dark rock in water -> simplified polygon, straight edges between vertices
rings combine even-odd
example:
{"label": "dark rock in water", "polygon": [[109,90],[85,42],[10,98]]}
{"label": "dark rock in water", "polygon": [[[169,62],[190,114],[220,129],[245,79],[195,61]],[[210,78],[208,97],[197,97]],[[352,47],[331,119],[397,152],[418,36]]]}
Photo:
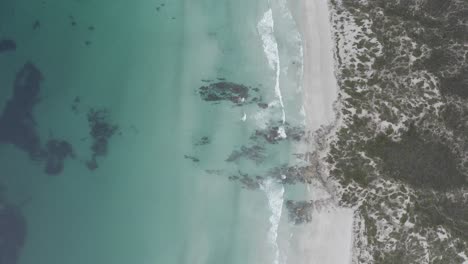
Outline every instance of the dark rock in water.
{"label": "dark rock in water", "polygon": [[275,144],[282,140],[283,139],[281,136],[280,131],[280,127],[276,126],[272,127],[270,127],[265,130],[256,130],[255,135],[251,138],[258,138],[256,137],[264,138],[267,142],[271,144]]}
{"label": "dark rock in water", "polygon": [[254,189],[259,188],[264,179],[274,179],[275,182],[285,185],[286,184],[295,184],[299,183],[310,184],[311,182],[311,176],[312,166],[293,166],[283,165],[269,170],[268,172],[262,175],[258,175],[253,178],[246,174],[239,171],[239,175],[232,175],[227,178],[234,181],[239,181],[241,184],[250,189]]}
{"label": "dark rock in water", "polygon": [[98,110],[91,109],[88,113],[88,122],[91,129],[90,134],[95,141],[93,148],[98,156],[105,155],[107,151],[107,147],[102,147],[96,146],[96,144],[107,145],[107,140],[114,135],[118,128],[117,126],[109,122],[109,115],[108,111],[104,109]]}
{"label": "dark rock in water", "polygon": [[218,175],[219,176],[223,174],[223,171],[222,170],[218,170],[208,169],[210,170],[205,170],[206,173],[214,175]]}
{"label": "dark rock in water", "polygon": [[36,131],[36,123],[33,117],[33,108],[39,100],[40,83],[42,80],[42,75],[38,69],[31,63],[27,63],[23,67],[17,74],[15,79],[13,97],[8,101],[0,118],[0,143],[10,143],[25,151],[33,158],[39,158],[42,154],[39,137]]}
{"label": "dark rock in water", "polygon": [[288,209],[289,213],[289,218],[293,223],[297,225],[298,224],[307,223],[311,221],[312,221],[312,213],[314,206],[313,202],[311,201],[296,201],[288,200],[286,203],[286,208]]}
{"label": "dark rock in water", "polygon": [[98,167],[96,159],[99,156],[106,156],[108,149],[108,142],[111,137],[117,132],[118,126],[110,123],[109,118],[109,112],[105,109],[98,110],[90,109],[87,116],[89,125],[91,129],[90,134],[93,139],[93,143],[91,147],[92,153],[92,159],[87,162],[87,166],[90,170],[94,170]]}
{"label": "dark rock in water", "polygon": [[238,150],[234,150],[226,160],[228,162],[233,162],[239,160],[239,159],[244,157],[253,161],[258,164],[264,161],[266,157],[265,154],[265,148],[259,145],[255,145],[250,147],[243,146]]}
{"label": "dark rock in water", "polygon": [[280,181],[284,184],[308,183],[312,183],[309,176],[309,171],[312,170],[310,166],[302,166],[304,167],[296,166],[290,166],[284,165],[272,169],[269,171],[268,176],[276,179]]}
{"label": "dark rock in water", "polygon": [[71,144],[63,140],[59,140],[53,139],[48,141],[47,145],[47,149],[49,156],[52,155],[59,157],[69,157],[67,156],[73,157],[73,150]]}
{"label": "dark rock in water", "polygon": [[240,104],[244,103],[244,101],[248,99],[249,95],[249,88],[243,85],[229,82],[217,82],[207,85],[209,86],[203,86],[199,88],[199,93],[204,101],[209,101],[213,102],[226,101],[230,101],[236,104]]}
{"label": "dark rock in water", "polygon": [[184,155],[184,158],[187,159],[188,159],[194,162],[198,162],[201,161],[197,158],[193,156],[188,155]]}
{"label": "dark rock in water", "polygon": [[228,177],[229,180],[234,181],[238,181],[244,189],[245,188],[251,190],[256,190],[260,188],[260,184],[262,181],[262,177],[258,177],[258,176],[254,179],[248,176],[250,175],[243,173],[239,171],[239,175],[232,175]]}
{"label": "dark rock in water", "polygon": [[266,103],[260,103],[256,104],[261,108],[264,109],[268,108],[268,104]]}
{"label": "dark rock in water", "polygon": [[16,45],[15,41],[8,39],[2,39],[4,40],[0,40],[0,52],[12,51],[16,50]]}
{"label": "dark rock in water", "polygon": [[96,138],[92,146],[91,147],[93,153],[97,156],[104,156],[107,154],[108,148],[108,139],[106,138]]}
{"label": "dark rock in water", "polygon": [[44,170],[44,172],[50,175],[56,175],[60,174],[63,170],[64,169],[64,165],[63,160],[61,160],[53,156],[49,158],[48,158],[46,162],[46,166]]}
{"label": "dark rock in water", "polygon": [[70,157],[74,157],[72,145],[66,141],[53,139],[48,141],[47,146],[47,158],[46,163],[45,172],[50,175],[56,175],[62,172],[64,167],[64,162],[66,158]]}
{"label": "dark rock in water", "polygon": [[73,101],[72,106],[71,104],[71,109],[73,113],[78,114],[79,112],[79,111],[78,107],[81,101],[80,97],[78,96],[76,96]]}
{"label": "dark rock in water", "polygon": [[40,84],[43,78],[39,70],[31,63],[26,63],[18,73],[15,79],[13,97],[8,101],[4,110],[0,118],[0,143],[11,144],[28,153],[31,159],[46,162],[45,168],[45,172],[51,175],[59,174],[63,169],[63,162],[68,157],[73,157],[72,146],[67,141],[53,139],[49,140],[45,148],[42,148],[39,136],[36,130],[36,123],[33,116],[34,107],[39,100]]}
{"label": "dark rock in water", "polygon": [[[260,130],[256,130],[255,134],[250,138],[254,140],[262,138],[266,141],[271,144],[276,144],[283,140],[288,139],[296,141],[300,141],[304,138],[305,134],[305,128],[298,126],[292,126],[286,122],[286,123],[282,124],[280,122],[276,124],[270,124],[266,129]],[[284,129],[284,133],[286,134],[286,138],[282,136],[281,129]]]}
{"label": "dark rock in water", "polygon": [[0,204],[0,264],[14,264],[18,263],[19,256],[23,247],[26,238],[27,232],[26,222],[25,219],[21,213],[18,208],[8,205]]}
{"label": "dark rock in water", "polygon": [[75,26],[77,25],[76,21],[73,15],[69,15],[68,17],[70,21],[70,25],[74,27]]}
{"label": "dark rock in water", "polygon": [[286,129],[286,133],[289,139],[291,139],[295,141],[299,141],[303,140],[306,135],[305,130],[303,127],[295,127],[287,126]]}
{"label": "dark rock in water", "polygon": [[91,160],[87,161],[86,160],[86,165],[89,170],[93,171],[97,169],[98,167],[97,161],[95,157],[94,156]]}
{"label": "dark rock in water", "polygon": [[39,20],[35,20],[32,27],[34,31],[35,30],[39,28],[40,28],[40,21]]}
{"label": "dark rock in water", "polygon": [[196,146],[200,146],[209,144],[211,142],[209,138],[210,137],[205,136],[203,137],[194,144]]}

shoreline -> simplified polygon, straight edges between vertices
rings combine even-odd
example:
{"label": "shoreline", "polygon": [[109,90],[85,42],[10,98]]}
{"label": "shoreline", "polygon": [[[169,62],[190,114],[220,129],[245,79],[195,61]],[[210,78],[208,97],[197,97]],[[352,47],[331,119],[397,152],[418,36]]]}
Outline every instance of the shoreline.
{"label": "shoreline", "polygon": [[[335,73],[336,65],[334,53],[335,47],[332,35],[332,27],[330,19],[331,13],[328,0],[302,0],[297,5],[296,9],[297,23],[302,36],[303,50],[303,82],[305,119],[307,129],[313,135],[322,128],[333,124],[339,117],[333,107],[338,99],[339,88]],[[321,204],[320,208],[315,207],[312,217],[312,222],[305,226],[299,234],[299,252],[301,256],[300,263],[310,263],[319,262],[325,264],[343,264],[352,262],[354,209],[339,207],[333,197],[322,184],[315,184],[310,186],[307,199]],[[318,197],[317,193],[327,193]],[[310,148],[314,148],[311,142]]]}
{"label": "shoreline", "polygon": [[334,46],[330,21],[330,13],[328,5],[328,0],[301,0],[299,8],[298,26],[302,36],[304,58],[303,59],[303,78],[304,100],[304,106],[306,114],[306,120],[307,128],[311,131],[317,131],[321,126],[331,124],[335,119],[335,112],[333,106],[338,97],[338,85],[335,75]]}

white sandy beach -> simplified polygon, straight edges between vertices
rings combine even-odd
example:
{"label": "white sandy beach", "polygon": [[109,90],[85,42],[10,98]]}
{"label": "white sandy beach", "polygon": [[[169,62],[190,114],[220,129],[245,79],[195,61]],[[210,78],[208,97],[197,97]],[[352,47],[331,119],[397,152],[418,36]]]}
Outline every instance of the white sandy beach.
{"label": "white sandy beach", "polygon": [[[333,103],[337,99],[338,87],[334,71],[335,69],[333,50],[334,45],[332,37],[330,21],[330,14],[327,0],[301,0],[299,9],[298,20],[303,39],[304,55],[304,75],[303,80],[306,120],[309,131],[314,131],[325,125],[330,124],[334,119]],[[298,238],[299,253],[302,257],[295,263],[344,264],[351,263],[352,256],[353,210],[336,206],[334,200],[323,204],[313,212],[313,218],[311,223],[303,227]],[[311,186],[309,199],[316,201],[330,198],[328,197],[317,197],[317,193],[323,193],[324,188],[317,186]]]}
{"label": "white sandy beach", "polygon": [[335,116],[333,109],[333,104],[337,97],[338,89],[334,71],[335,67],[334,61],[333,50],[334,45],[331,33],[331,27],[329,19],[328,0],[301,0],[301,12],[299,22],[299,26],[303,37],[304,59],[304,74],[303,81],[306,116],[308,128],[312,131],[317,130],[320,126],[328,124],[334,120]]}

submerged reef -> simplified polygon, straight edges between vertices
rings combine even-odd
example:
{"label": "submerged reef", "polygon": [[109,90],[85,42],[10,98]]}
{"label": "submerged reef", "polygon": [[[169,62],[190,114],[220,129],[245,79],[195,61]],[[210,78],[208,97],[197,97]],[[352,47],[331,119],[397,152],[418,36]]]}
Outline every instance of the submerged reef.
{"label": "submerged reef", "polygon": [[242,146],[241,146],[240,150],[234,150],[229,156],[226,160],[228,162],[234,162],[244,157],[248,159],[253,161],[258,164],[263,162],[266,158],[265,149],[263,146],[257,145],[255,145],[250,147]]}
{"label": "submerged reef", "polygon": [[32,29],[35,30],[39,29],[41,25],[39,20],[35,20],[32,25]]}
{"label": "submerged reef", "polygon": [[77,24],[75,17],[72,15],[70,15],[68,16],[69,20],[71,26],[75,27]]}
{"label": "submerged reef", "polygon": [[0,117],[0,143],[11,144],[28,153],[30,158],[37,161],[45,161],[46,163],[44,171],[50,175],[57,175],[63,171],[64,161],[67,157],[72,157],[73,153],[71,144],[63,140],[50,139],[44,149],[41,145],[40,138],[36,130],[36,122],[33,115],[33,111],[35,106],[39,101],[40,84],[43,78],[41,73],[37,67],[31,63],[26,63],[21,70],[17,73],[14,85],[12,98],[8,100],[3,112]]}
{"label": "submerged reef", "polygon": [[299,126],[292,126],[287,122],[284,123],[280,122],[272,123],[268,124],[267,128],[263,129],[256,130],[254,135],[250,136],[252,140],[256,140],[260,138],[265,140],[268,144],[276,144],[286,139],[290,139],[294,141],[300,141],[305,138],[306,133],[304,128]]}
{"label": "submerged reef", "polygon": [[108,147],[108,143],[110,139],[117,131],[119,127],[115,124],[111,123],[109,116],[109,111],[106,109],[102,109],[96,110],[92,108],[89,111],[87,115],[88,122],[90,129],[90,134],[93,139],[93,142],[91,147],[92,155],[91,159],[86,163],[88,169],[93,170],[98,169],[97,157],[107,155]]}
{"label": "submerged reef", "polygon": [[64,162],[66,158],[70,157],[74,157],[73,149],[70,143],[63,140],[50,139],[47,143],[46,147],[47,153],[45,172],[50,175],[56,175],[62,172],[64,167]]}
{"label": "submerged reef", "polygon": [[[44,172],[50,175],[56,175],[62,172],[64,168],[64,163],[67,158],[74,158],[73,148],[71,144],[65,140],[53,139],[49,139],[45,146],[41,145],[40,138],[36,129],[36,123],[33,112],[35,106],[39,101],[40,84],[43,79],[42,75],[38,68],[33,64],[28,61],[17,74],[14,82],[13,91],[13,96],[8,100],[4,109],[0,117],[0,143],[13,145],[29,154],[29,157],[33,160],[45,162]],[[95,170],[98,166],[96,158],[107,154],[108,144],[109,139],[114,135],[118,128],[116,125],[110,123],[108,119],[108,111],[104,109],[98,110],[91,109],[88,113],[88,122],[91,129],[90,134],[93,139],[93,143],[91,147],[92,153],[92,158],[87,163],[88,169]],[[75,114],[78,113],[78,105],[80,102],[80,97],[75,97],[72,106],[72,110]]]}
{"label": "submerged reef", "polygon": [[71,109],[74,114],[78,114],[79,112],[79,105],[81,101],[81,98],[78,96],[76,96],[73,100],[71,107]]}
{"label": "submerged reef", "polygon": [[39,99],[40,84],[43,78],[41,73],[36,66],[28,61],[17,74],[14,83],[13,92],[13,96],[7,103],[0,118],[0,143],[8,143],[12,144],[28,153],[31,158],[37,158],[41,156],[42,152],[40,144],[40,140],[36,130],[36,123],[33,116],[33,110]]}
{"label": "submerged reef", "polygon": [[263,109],[266,109],[270,106],[266,103],[257,103],[258,106]]}
{"label": "submerged reef", "polygon": [[24,217],[18,208],[12,205],[6,204],[0,201],[0,264],[14,264],[18,263],[19,256],[24,245],[27,233],[26,222]]}
{"label": "submerged reef", "polygon": [[213,102],[217,103],[223,101],[229,101],[237,105],[247,104],[248,103],[257,102],[261,101],[261,97],[252,97],[251,99],[251,94],[248,92],[256,93],[260,92],[258,88],[253,88],[245,86],[245,85],[222,81],[223,82],[216,82],[199,88],[199,93],[201,97],[204,101]]}
{"label": "submerged reef", "polygon": [[162,3],[160,4],[156,7],[156,11],[159,12],[165,5],[166,4]]}
{"label": "submerged reef", "polygon": [[8,51],[12,51],[16,50],[16,45],[15,41],[14,41],[10,39],[4,39],[0,40],[0,53]]}
{"label": "submerged reef", "polygon": [[[292,185],[301,183],[304,184],[308,184],[312,183],[312,178],[315,177],[312,172],[313,170],[312,166],[299,166],[281,165],[283,166],[274,167],[269,170],[265,173],[261,173],[260,175],[253,176],[249,176],[249,174],[240,172],[239,170],[238,174],[232,174],[227,178],[232,181],[237,181],[244,187],[251,190],[258,189],[265,179],[274,179],[278,183],[285,185]],[[217,175],[221,175],[223,173],[219,171],[207,170],[208,173],[216,172]]]}
{"label": "submerged reef", "polygon": [[209,137],[205,136],[202,137],[197,141],[193,144],[196,146],[201,146],[206,145],[211,143],[211,141]]}
{"label": "submerged reef", "polygon": [[262,130],[256,130],[255,134],[250,138],[252,139],[263,138],[267,142],[271,144],[275,144],[284,139],[283,135],[281,135],[280,131],[280,127],[276,126],[272,127],[270,127],[266,129]]}
{"label": "submerged reef", "polygon": [[260,188],[260,185],[263,180],[264,179],[260,176],[256,176],[255,179],[250,177],[249,176],[249,175],[240,171],[238,171],[238,175],[232,175],[228,177],[229,180],[234,181],[238,181],[244,189],[245,188],[251,190],[255,190]]}
{"label": "submerged reef", "polygon": [[280,181],[284,184],[308,183],[311,183],[310,171],[312,170],[311,166],[292,166],[285,165],[277,167],[272,169],[267,173],[268,177],[274,178]]}
{"label": "submerged reef", "polygon": [[200,161],[197,157],[189,155],[184,155],[184,158],[187,159],[191,160],[193,162],[200,162]]}

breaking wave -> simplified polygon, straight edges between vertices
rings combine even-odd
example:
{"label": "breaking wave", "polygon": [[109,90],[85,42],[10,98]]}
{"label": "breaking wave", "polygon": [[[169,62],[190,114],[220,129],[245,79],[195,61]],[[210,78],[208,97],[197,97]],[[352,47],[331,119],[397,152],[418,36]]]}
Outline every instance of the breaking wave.
{"label": "breaking wave", "polygon": [[275,93],[278,98],[279,102],[281,106],[282,114],[282,121],[284,124],[286,120],[284,107],[283,100],[279,83],[280,77],[280,69],[281,71],[278,45],[274,35],[274,22],[273,17],[272,10],[271,8],[265,12],[262,18],[257,25],[257,29],[262,39],[263,43],[263,48],[265,53],[268,60],[269,66],[276,72]]}
{"label": "breaking wave", "polygon": [[269,219],[271,224],[268,235],[269,237],[269,241],[273,246],[275,254],[274,264],[279,264],[280,255],[278,243],[277,241],[279,224],[282,212],[283,202],[284,189],[283,185],[277,183],[272,179],[268,179],[262,183],[261,188],[266,194],[271,212],[273,212]]}

